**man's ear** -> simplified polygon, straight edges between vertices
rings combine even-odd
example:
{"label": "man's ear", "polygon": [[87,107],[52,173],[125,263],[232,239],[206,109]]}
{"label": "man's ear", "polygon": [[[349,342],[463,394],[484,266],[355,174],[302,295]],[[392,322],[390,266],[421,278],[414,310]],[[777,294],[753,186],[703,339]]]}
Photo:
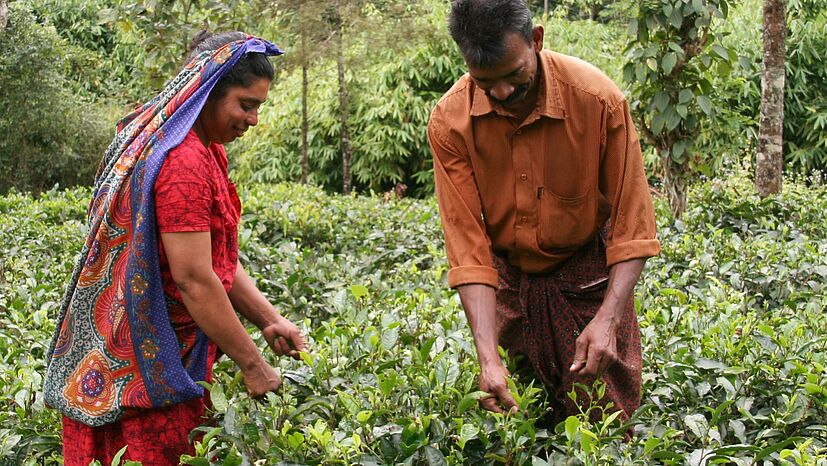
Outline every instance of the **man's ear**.
{"label": "man's ear", "polygon": [[537,25],[533,28],[532,35],[532,45],[536,53],[539,53],[543,49],[543,45],[544,29],[542,25]]}

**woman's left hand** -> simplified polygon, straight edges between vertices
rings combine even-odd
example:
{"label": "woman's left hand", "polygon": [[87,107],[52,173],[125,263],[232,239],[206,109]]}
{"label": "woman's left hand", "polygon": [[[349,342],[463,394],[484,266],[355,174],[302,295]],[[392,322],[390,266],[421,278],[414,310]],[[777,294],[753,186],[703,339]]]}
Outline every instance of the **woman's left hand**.
{"label": "woman's left hand", "polygon": [[265,339],[273,351],[278,355],[287,355],[296,359],[300,358],[299,352],[307,351],[305,338],[297,326],[282,316],[278,315],[275,322],[266,326],[262,330]]}

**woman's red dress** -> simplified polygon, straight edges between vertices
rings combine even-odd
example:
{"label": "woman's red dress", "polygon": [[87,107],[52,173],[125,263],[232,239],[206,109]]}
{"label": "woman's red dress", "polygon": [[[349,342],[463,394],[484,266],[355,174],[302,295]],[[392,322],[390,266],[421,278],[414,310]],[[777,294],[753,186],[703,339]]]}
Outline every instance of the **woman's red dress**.
{"label": "woman's red dress", "polygon": [[[156,217],[159,231],[164,233],[209,231],[211,235],[211,252],[213,269],[228,292],[232,287],[238,260],[238,225],[241,207],[234,185],[229,181],[227,157],[222,145],[215,144],[205,147],[191,129],[181,144],[169,152],[155,185]],[[86,466],[95,459],[108,466],[119,449],[129,445],[122,459],[142,462],[144,466],[178,465],[180,455],[195,452],[188,436],[192,430],[205,422],[205,412],[209,402],[205,397],[163,408],[130,413],[117,422],[99,427],[91,427],[63,416],[63,453],[65,466]],[[186,367],[198,328],[182,303],[180,292],[172,279],[163,246],[159,240],[160,265],[163,282],[169,305],[170,318],[181,348],[181,357]],[[207,382],[211,381],[211,369],[217,354],[216,346],[210,342],[207,365]]]}

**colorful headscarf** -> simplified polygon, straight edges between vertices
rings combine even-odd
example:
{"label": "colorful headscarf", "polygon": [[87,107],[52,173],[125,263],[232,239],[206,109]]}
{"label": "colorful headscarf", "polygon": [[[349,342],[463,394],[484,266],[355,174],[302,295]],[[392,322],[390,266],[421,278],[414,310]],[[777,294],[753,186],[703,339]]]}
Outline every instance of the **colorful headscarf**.
{"label": "colorful headscarf", "polygon": [[88,217],[88,234],[64,298],[50,350],[44,386],[45,402],[72,419],[94,427],[114,422],[128,410],[162,407],[203,396],[204,390],[196,382],[205,378],[207,371],[207,337],[199,331],[193,351],[194,364],[183,367],[178,342],[170,322],[160,271],[153,188],[158,174],[168,152],[182,141],[196,120],[212,89],[223,75],[246,53],[255,52],[274,56],[282,53],[273,43],[249,36],[244,40],[231,42],[214,51],[200,53],[154,98],[119,123],[116,136],[105,153],[95,184]]}

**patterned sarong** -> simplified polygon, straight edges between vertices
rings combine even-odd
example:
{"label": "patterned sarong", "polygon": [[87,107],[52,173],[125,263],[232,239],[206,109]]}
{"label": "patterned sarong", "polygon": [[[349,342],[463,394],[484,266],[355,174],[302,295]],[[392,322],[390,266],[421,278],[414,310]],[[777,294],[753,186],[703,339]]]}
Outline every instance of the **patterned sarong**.
{"label": "patterned sarong", "polygon": [[204,379],[207,372],[208,338],[199,330],[186,367],[181,361],[179,343],[171,323],[161,279],[153,193],[154,183],[169,150],[179,145],[195,121],[215,84],[245,53],[252,52],[277,55],[282,52],[273,44],[253,36],[196,56],[166,87],[163,92],[121,121],[115,138],[106,151],[96,180],[88,217],[88,235],[66,292],[57,323],[57,330],[51,345],[44,386],[45,402],[70,418],[91,426],[99,426],[115,421],[131,410],[164,407],[203,396],[203,388],[195,382]]}
{"label": "patterned sarong", "polygon": [[[574,375],[569,372],[575,353],[575,340],[595,315],[602,302],[608,280],[603,239],[598,235],[594,240],[582,247],[556,270],[548,274],[526,274],[509,264],[504,257],[495,256],[495,266],[498,271],[500,284],[496,295],[499,344],[513,356],[521,353],[528,360],[535,376],[542,382],[550,396],[554,411],[551,416],[554,423],[564,420],[566,416],[580,413],[578,407],[568,396],[575,382],[591,386],[593,379]],[[611,401],[614,405],[612,411],[623,409],[625,420],[639,407],[641,386],[641,357],[640,334],[632,296],[626,305],[617,336],[617,351],[620,359],[601,376],[606,385],[606,394],[601,404]],[[588,406],[590,399],[586,393],[578,391],[578,403],[584,408]],[[595,409],[593,416],[598,419],[601,413]]]}

